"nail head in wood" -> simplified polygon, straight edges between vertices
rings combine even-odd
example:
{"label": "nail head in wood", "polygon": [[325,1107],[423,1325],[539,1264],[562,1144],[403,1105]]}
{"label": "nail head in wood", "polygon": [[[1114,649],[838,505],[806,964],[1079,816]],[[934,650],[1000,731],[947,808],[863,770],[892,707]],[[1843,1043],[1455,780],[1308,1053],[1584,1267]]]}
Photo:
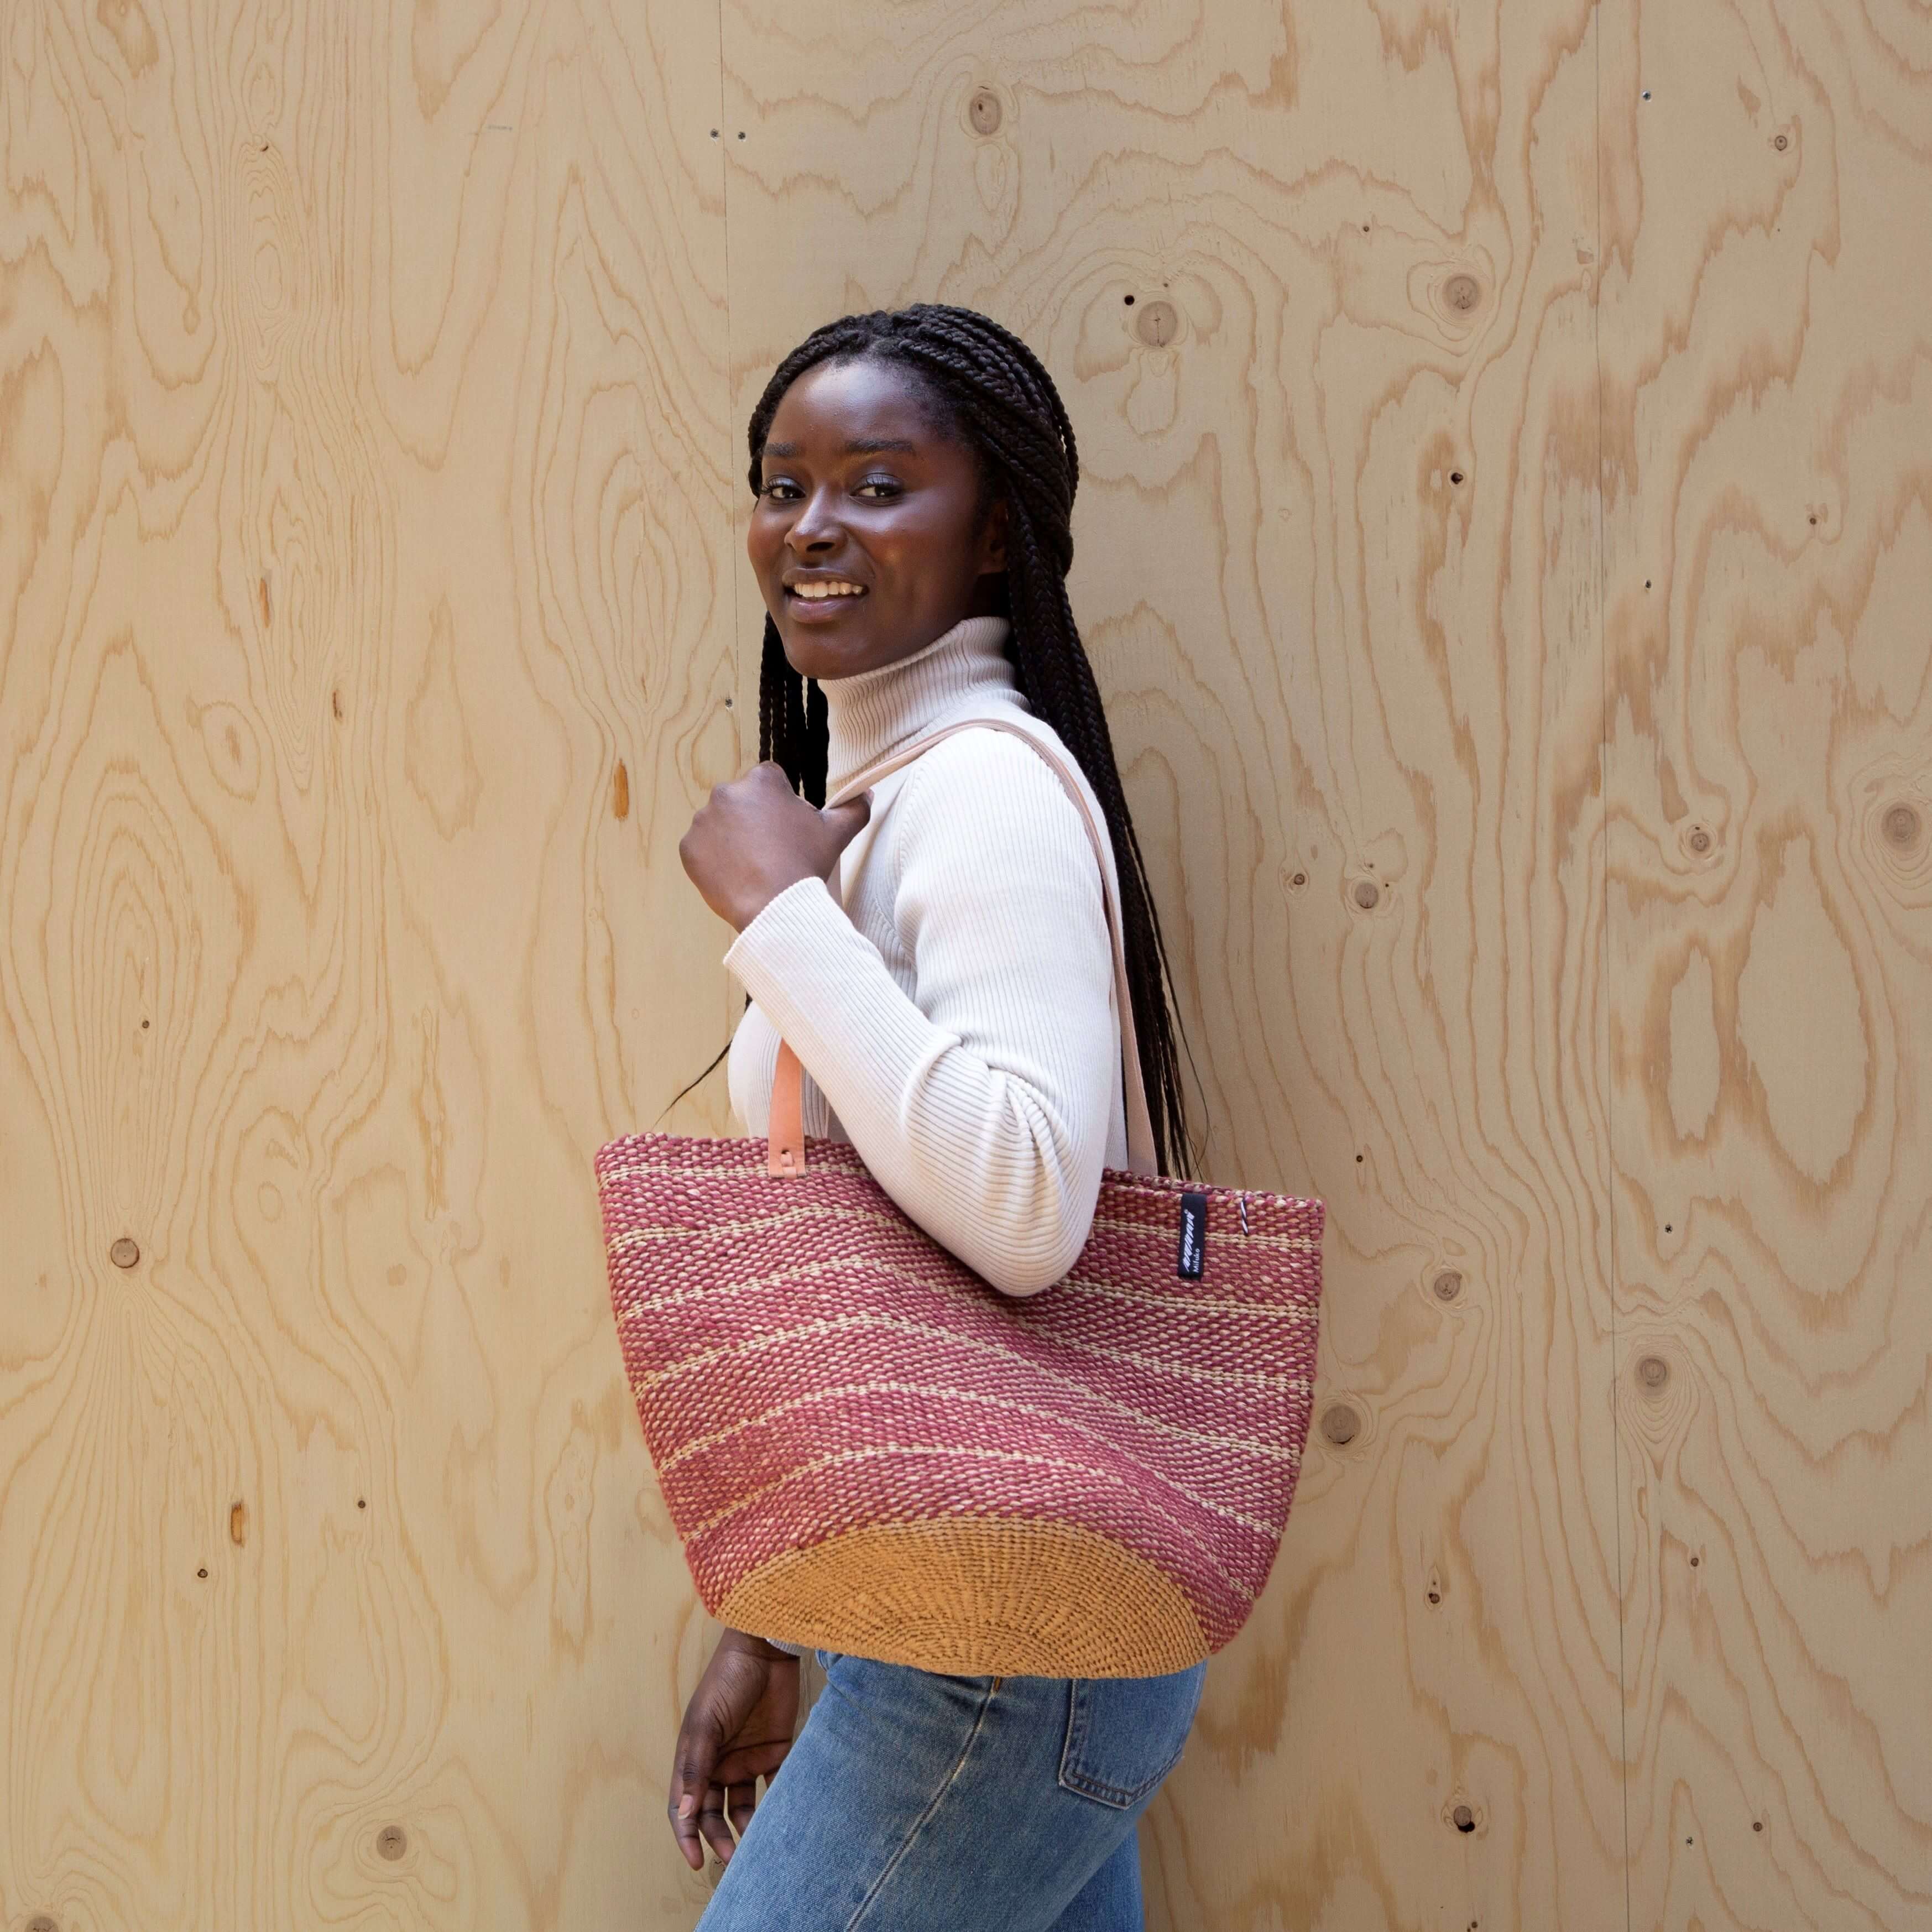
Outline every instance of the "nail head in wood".
{"label": "nail head in wood", "polygon": [[1343,1446],[1354,1439],[1359,1432],[1360,1424],[1357,1412],[1348,1403],[1339,1402],[1330,1406],[1322,1415],[1321,1426],[1324,1438],[1334,1445]]}
{"label": "nail head in wood", "polygon": [[398,1825],[392,1823],[386,1826],[376,1834],[376,1846],[380,1855],[386,1860],[394,1861],[400,1859],[406,1851],[408,1842],[406,1831]]}
{"label": "nail head in wood", "polygon": [[138,1244],[130,1238],[123,1236],[113,1243],[110,1251],[110,1258],[115,1266],[124,1270],[131,1269],[140,1262],[141,1252]]}
{"label": "nail head in wood", "polygon": [[1178,331],[1178,313],[1171,303],[1157,299],[1140,308],[1136,326],[1136,332],[1142,340],[1152,346],[1164,346],[1173,340]]}
{"label": "nail head in wood", "polygon": [[976,91],[969,102],[969,118],[976,132],[983,136],[990,136],[997,131],[1003,122],[1004,107],[998,94],[992,88],[982,88]]}

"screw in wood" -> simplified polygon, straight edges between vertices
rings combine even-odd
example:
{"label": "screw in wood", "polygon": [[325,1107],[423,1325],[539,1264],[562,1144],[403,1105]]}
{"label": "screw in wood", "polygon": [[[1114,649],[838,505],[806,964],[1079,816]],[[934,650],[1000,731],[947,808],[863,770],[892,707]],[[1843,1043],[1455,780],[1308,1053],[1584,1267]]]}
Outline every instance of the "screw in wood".
{"label": "screw in wood", "polygon": [[124,1236],[117,1239],[110,1247],[110,1258],[116,1267],[124,1270],[131,1269],[140,1262],[141,1252],[138,1244],[130,1238]]}
{"label": "screw in wood", "polygon": [[1432,1284],[1432,1292],[1438,1300],[1446,1304],[1454,1300],[1460,1295],[1463,1286],[1463,1277],[1458,1270],[1444,1270],[1437,1274]]}
{"label": "screw in wood", "polygon": [[982,136],[989,136],[996,132],[1002,124],[1004,116],[1003,104],[998,94],[989,88],[980,88],[972,94],[968,106],[969,118],[975,131]]}
{"label": "screw in wood", "polygon": [[1666,1384],[1670,1375],[1670,1368],[1666,1360],[1660,1356],[1653,1354],[1643,1357],[1636,1366],[1639,1378],[1647,1389],[1654,1391],[1660,1389]]}
{"label": "screw in wood", "polygon": [[392,1862],[401,1859],[407,1848],[407,1834],[400,1825],[392,1823],[383,1826],[376,1837],[376,1848],[382,1858]]}
{"label": "screw in wood", "polygon": [[1171,303],[1157,299],[1141,308],[1136,325],[1137,334],[1144,342],[1157,347],[1164,346],[1174,340],[1178,331],[1178,313]]}
{"label": "screw in wood", "polygon": [[1378,904],[1380,895],[1378,888],[1372,880],[1364,879],[1358,882],[1353,889],[1352,896],[1356,904],[1364,910],[1372,909]]}
{"label": "screw in wood", "polygon": [[1356,1438],[1361,1424],[1356,1411],[1347,1403],[1339,1402],[1331,1405],[1323,1414],[1321,1426],[1323,1436],[1330,1443],[1338,1446],[1345,1445]]}

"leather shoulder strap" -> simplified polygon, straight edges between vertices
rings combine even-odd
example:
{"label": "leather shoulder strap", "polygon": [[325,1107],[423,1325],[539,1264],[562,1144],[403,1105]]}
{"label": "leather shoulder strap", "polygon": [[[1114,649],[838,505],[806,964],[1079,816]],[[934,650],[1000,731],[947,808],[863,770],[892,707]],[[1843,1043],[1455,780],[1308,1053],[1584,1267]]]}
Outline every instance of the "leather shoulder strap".
{"label": "leather shoulder strap", "polygon": [[[1129,1170],[1150,1175],[1156,1171],[1154,1137],[1139,1055],[1124,953],[1121,916],[1101,828],[1066,757],[1023,727],[1004,719],[979,716],[940,728],[854,774],[826,801],[828,806],[847,802],[951,736],[968,730],[1003,730],[1025,742],[1051,769],[1078,812],[1100,872],[1113,959],[1115,1002],[1121,1037]],[[788,1044],[781,1042],[772,1098],[768,1171],[775,1174],[800,1173],[804,1168],[802,1101],[795,1058]]]}

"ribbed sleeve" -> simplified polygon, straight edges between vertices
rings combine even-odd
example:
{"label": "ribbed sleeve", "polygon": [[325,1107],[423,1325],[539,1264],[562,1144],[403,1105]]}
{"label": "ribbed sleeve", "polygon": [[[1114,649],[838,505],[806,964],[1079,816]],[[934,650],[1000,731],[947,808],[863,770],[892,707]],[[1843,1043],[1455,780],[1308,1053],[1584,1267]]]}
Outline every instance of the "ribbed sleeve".
{"label": "ribbed sleeve", "polygon": [[755,1001],[734,1051],[732,1090],[754,1132],[765,1126],[775,1035],[783,1035],[877,1180],[910,1216],[995,1286],[1016,1296],[1038,1292],[1064,1276],[1086,1240],[1105,1164],[1120,1159],[1119,1048],[1101,878],[1077,812],[1039,757],[1006,735],[988,731],[950,737],[880,790],[862,865],[872,925],[896,956],[892,965],[822,882],[802,881],[775,898],[740,934],[725,961]]}

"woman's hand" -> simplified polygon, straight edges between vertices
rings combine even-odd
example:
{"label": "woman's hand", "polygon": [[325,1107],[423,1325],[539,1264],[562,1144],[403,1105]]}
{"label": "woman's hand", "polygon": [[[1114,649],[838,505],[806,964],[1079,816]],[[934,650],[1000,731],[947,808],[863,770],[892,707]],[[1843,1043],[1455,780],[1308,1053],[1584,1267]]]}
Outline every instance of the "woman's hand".
{"label": "woman's hand", "polygon": [[703,1870],[704,1842],[727,1864],[735,1850],[733,1829],[742,1835],[756,1808],[755,1779],[774,1775],[793,1744],[800,1698],[800,1660],[754,1637],[727,1629],[686,1708],[676,1748],[668,1809],[679,1847],[694,1871]]}
{"label": "woman's hand", "polygon": [[844,848],[868,820],[870,795],[822,812],[794,793],[780,766],[766,760],[739,779],[714,788],[706,804],[698,812],[679,848],[686,871],[712,909],[740,932],[773,898],[800,880],[828,878]]}

